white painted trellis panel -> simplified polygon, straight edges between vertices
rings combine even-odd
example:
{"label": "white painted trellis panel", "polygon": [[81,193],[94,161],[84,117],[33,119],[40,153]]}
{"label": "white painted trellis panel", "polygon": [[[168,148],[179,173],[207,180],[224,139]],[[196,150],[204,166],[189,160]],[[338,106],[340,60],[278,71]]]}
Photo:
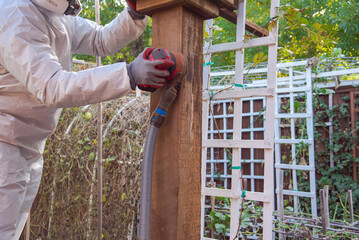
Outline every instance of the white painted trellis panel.
{"label": "white painted trellis panel", "polygon": [[[237,35],[236,42],[223,44],[213,45],[210,41],[204,45],[205,63],[211,62],[211,54],[226,51],[236,51],[235,74],[235,84],[242,85],[245,71],[244,64],[244,49],[260,46],[268,46],[268,67],[265,72],[267,73],[267,79],[266,86],[262,86],[258,89],[250,89],[238,88],[234,90],[224,91],[212,97],[209,91],[210,68],[210,64],[205,64],[204,69],[202,135],[202,210],[201,239],[212,239],[205,236],[204,226],[206,203],[206,196],[213,197],[227,197],[231,199],[230,212],[231,217],[230,228],[230,239],[235,239],[239,226],[239,218],[242,200],[251,200],[263,203],[263,239],[272,239],[272,229],[274,194],[273,188],[274,184],[274,163],[273,159],[274,139],[274,117],[275,101],[274,94],[276,86],[277,62],[277,41],[278,33],[277,22],[272,27],[269,36],[250,40],[244,39],[245,33],[246,5],[246,0],[238,2]],[[232,164],[231,189],[220,189],[207,186],[207,163],[213,163],[207,160],[208,148],[212,159],[212,148],[225,148],[232,149]],[[252,157],[253,149],[263,149],[264,153],[264,177],[257,176],[256,179],[264,179],[264,192],[244,191],[241,181],[241,170],[242,156],[241,152],[243,148],[250,149]],[[234,113],[233,118],[233,139],[207,139],[209,135],[213,138],[214,129],[212,118],[208,119],[210,104],[221,99],[233,101],[233,107]],[[254,140],[252,134],[255,130],[251,124],[250,129],[242,129],[242,117],[252,116],[254,115],[243,113],[243,103],[244,99],[253,97],[265,99],[263,104],[266,108],[264,115],[264,128],[259,130],[264,132],[264,140]],[[276,17],[276,12],[279,5],[279,0],[271,0],[270,17],[272,18]],[[206,29],[211,38],[212,32],[213,21],[206,21]],[[250,140],[242,140],[242,132],[250,132]],[[231,132],[224,129],[221,133],[226,134]],[[250,159],[251,164],[257,161],[253,159]],[[255,178],[253,172],[250,173],[251,177]],[[219,160],[225,164],[226,159]],[[208,130],[208,122],[210,122],[210,130]],[[253,109],[249,110],[252,114]],[[223,116],[217,116],[218,119]]]}
{"label": "white painted trellis panel", "polygon": [[[294,204],[294,211],[299,212],[299,198],[310,198],[311,204],[311,213],[313,217],[317,217],[316,193],[314,143],[313,111],[312,100],[312,90],[311,67],[307,65],[305,72],[305,80],[299,83],[295,81],[294,71],[293,68],[301,65],[292,66],[288,63],[287,65],[289,74],[287,83],[284,84],[285,88],[277,89],[276,92],[276,103],[275,116],[276,120],[275,125],[275,154],[276,162],[275,166],[276,170],[276,192],[278,196],[277,206],[278,210],[282,200],[279,197],[280,170],[290,170],[292,174],[291,180],[292,184],[292,189],[283,190],[283,194],[289,196],[293,196]],[[298,186],[297,171],[309,171],[309,178],[310,192],[299,191]],[[297,151],[296,147],[301,143],[308,144],[308,165],[302,165],[297,163],[296,159]],[[306,133],[307,139],[296,138],[296,119],[303,119],[306,123]],[[305,113],[296,113],[294,105],[295,99],[300,94],[304,94],[306,99]],[[285,145],[286,144],[291,146],[291,155],[292,157],[291,164],[282,163],[281,145]],[[290,122],[290,139],[281,137],[281,128],[286,127],[281,122],[282,119],[288,119]],[[284,113],[280,112],[282,99],[289,99],[289,113]],[[304,67],[305,63],[301,66]]]}
{"label": "white painted trellis panel", "polygon": [[[208,127],[209,105],[209,99],[203,99],[202,104],[202,139],[208,139]],[[201,175],[202,179],[201,184],[201,189],[206,188],[206,169],[207,151],[207,147],[202,147],[202,153]],[[205,238],[204,236],[205,228],[204,230],[205,222],[204,224],[205,216],[205,196],[202,192],[201,197],[201,239],[211,239],[209,238]],[[203,66],[203,90],[208,92],[210,77],[210,64],[208,64]],[[206,21],[205,25],[205,29],[211,38],[212,37],[213,27],[213,19]],[[205,53],[204,56],[205,62],[208,63],[211,61],[211,54]],[[206,41],[204,47],[204,48],[209,47],[212,43],[212,41]]]}
{"label": "white painted trellis panel", "polygon": [[[277,109],[275,114],[276,124],[275,131],[276,139],[274,140],[276,156],[281,156],[280,148],[280,144],[285,144],[292,145],[292,154],[296,155],[295,145],[302,143],[309,144],[309,160],[308,165],[288,164],[281,164],[280,160],[276,160],[275,168],[279,170],[283,169],[291,171],[295,175],[297,170],[308,171],[310,176],[308,183],[311,187],[310,192],[299,191],[295,185],[292,190],[283,190],[284,195],[291,196],[295,199],[298,198],[310,198],[311,202],[312,217],[316,217],[315,174],[315,170],[313,126],[312,91],[312,84],[311,79],[316,78],[336,76],[340,76],[344,74],[355,74],[359,73],[359,68],[355,68],[338,71],[328,72],[317,74],[311,73],[311,67],[307,66],[307,61],[297,62],[281,63],[277,65],[277,69],[283,73],[288,73],[286,77],[281,77],[277,79],[277,85],[274,89],[267,86],[267,79],[259,80],[255,80],[252,84],[248,84],[251,89],[244,91],[241,89],[234,89],[215,95],[213,102],[230,101],[227,99],[241,99],[261,96],[268,97],[276,95],[274,99],[277,100],[279,95],[283,98],[289,98],[291,103],[291,109],[294,109],[294,99],[305,92],[307,97],[306,113],[297,113],[293,111],[289,113],[278,113]],[[294,136],[289,139],[280,139],[280,119],[289,118],[291,123],[295,122],[296,119],[305,119],[308,127],[307,132],[309,139],[296,139]],[[203,146],[225,146],[233,148],[237,148],[249,147],[250,141],[245,140],[240,143],[235,140],[231,143],[224,141],[209,142],[205,141]],[[202,191],[202,195],[215,196],[225,196],[235,198],[240,197],[238,191],[219,191],[206,188]],[[211,72],[209,76],[214,77],[230,75],[235,75],[235,71],[224,71],[222,72]],[[246,199],[256,201],[265,196],[255,193],[253,194],[247,193]],[[342,81],[341,86],[355,85],[359,84],[359,80]],[[332,119],[327,123],[329,130],[330,144],[332,144],[332,136],[333,132]],[[315,87],[324,88],[334,87],[336,83],[330,82],[325,84],[320,83]],[[254,73],[265,73],[269,68],[263,68],[259,69],[253,69],[248,72]],[[329,108],[333,109],[333,98],[331,94],[329,97]],[[216,86],[210,88],[214,90],[221,90],[229,86]],[[210,98],[208,93],[204,93],[203,96],[204,101],[208,101]],[[233,133],[233,130],[223,129],[220,133]],[[292,136],[294,131],[294,124],[288,124],[291,128]],[[331,151],[331,166],[334,165],[333,158],[333,154]],[[250,175],[244,175],[249,179],[257,177]],[[245,129],[241,129],[242,133],[252,131]],[[241,116],[249,116],[252,114],[244,113]],[[252,89],[256,87],[266,87],[268,88]],[[222,118],[226,116],[221,115],[214,118]],[[275,105],[279,109],[279,101]],[[301,71],[293,70],[297,68],[302,69]],[[239,160],[243,163],[243,158]],[[265,195],[266,199],[270,195]],[[206,134],[203,139],[206,139]],[[263,140],[262,144],[266,143]]]}
{"label": "white painted trellis panel", "polygon": [[[235,146],[245,148],[246,145],[250,150],[249,158],[241,158],[241,163],[243,164],[249,165],[249,172],[242,177],[250,181],[251,191],[255,191],[256,185],[257,184],[255,180],[264,180],[264,176],[255,174],[255,165],[263,164],[263,158],[259,159],[255,159],[255,148],[250,148],[252,144],[250,140],[254,140],[255,133],[264,133],[266,127],[254,127],[254,119],[264,115],[263,112],[254,111],[254,104],[261,102],[264,110],[265,106],[265,97],[259,97],[257,98],[242,98],[243,102],[249,103],[250,107],[248,112],[242,113],[242,116],[249,118],[249,126],[241,129],[242,133],[248,133],[249,136],[249,140],[243,140],[241,146],[234,140],[227,142],[227,144],[217,140],[211,146],[218,147],[223,147],[225,146],[230,147]],[[234,118],[234,114],[227,112],[227,106],[233,104],[233,100],[227,100],[218,100],[212,101],[213,108],[220,108],[223,112],[217,115],[212,116],[208,116],[209,126],[208,135],[210,139],[214,139],[214,134],[220,133],[226,141],[229,136],[233,135],[233,128],[231,129],[227,124],[228,120]],[[214,157],[214,148],[210,146],[211,143],[204,139],[203,146],[209,147],[210,158],[205,161],[212,166],[211,167],[210,175],[207,171],[206,175],[207,179],[213,182],[216,179],[220,178],[224,183],[224,188],[228,189],[228,181],[232,178],[231,174],[226,171],[230,162],[227,152],[224,151],[224,159],[218,159]],[[214,170],[214,164],[223,164],[223,173],[217,176]],[[216,121],[223,120],[223,129],[217,130],[214,127],[214,118]],[[270,144],[263,142],[257,142],[259,145],[270,146]]]}
{"label": "white painted trellis panel", "polygon": [[308,138],[312,140],[313,143],[309,145],[309,165],[313,168],[310,172],[310,191],[312,195],[311,200],[312,212],[312,216],[315,217],[317,216],[317,212],[316,191],[316,184],[315,163],[315,157],[314,136],[314,124],[313,113],[314,115],[313,106],[313,102],[312,81],[311,77],[312,69],[309,65],[306,69],[306,77],[308,80],[308,85],[307,87],[311,89],[311,90],[307,92],[307,97],[306,101],[307,105],[306,108],[306,112],[312,116],[306,118]]}
{"label": "white painted trellis panel", "polygon": [[[238,231],[239,225],[239,216],[241,203],[243,200],[239,196],[231,198],[231,211],[230,234],[230,239],[235,239]],[[234,112],[233,137],[233,141],[240,141],[242,136],[241,132],[242,126],[242,98],[234,98]],[[246,0],[239,3],[238,9],[236,41],[242,45],[243,47],[244,43],[245,28],[246,10]],[[240,49],[236,49],[235,72],[235,84],[243,84],[244,60],[244,50]],[[243,187],[241,181],[241,170],[232,168],[232,191],[237,192],[239,195],[242,191]],[[233,148],[232,165],[237,167],[241,166],[241,148]]]}

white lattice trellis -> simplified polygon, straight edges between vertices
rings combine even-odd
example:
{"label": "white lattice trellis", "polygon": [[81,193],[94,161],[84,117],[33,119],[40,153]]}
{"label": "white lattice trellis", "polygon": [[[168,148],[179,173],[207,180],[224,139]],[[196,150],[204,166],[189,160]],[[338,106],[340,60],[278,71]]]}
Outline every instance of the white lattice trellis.
{"label": "white lattice trellis", "polygon": [[[276,103],[275,141],[276,175],[278,200],[277,203],[278,209],[281,200],[279,196],[280,176],[280,170],[286,171],[288,177],[290,178],[288,187],[283,190],[283,194],[294,197],[294,211],[297,212],[300,207],[300,199],[310,198],[311,212],[313,217],[317,216],[315,172],[314,139],[313,118],[312,95],[311,67],[309,67],[303,72],[299,72],[295,73],[293,64],[287,66],[289,67],[284,68],[288,75],[287,81],[283,81],[278,87],[276,91]],[[309,185],[309,189],[300,188],[301,185],[298,182],[298,174],[307,179],[305,186]],[[290,153],[288,156],[281,153],[283,148],[290,148]]]}
{"label": "white lattice trellis", "polygon": [[[273,152],[274,134],[274,114],[275,102],[274,95],[276,83],[277,49],[277,22],[273,23],[269,36],[250,39],[245,39],[246,1],[240,1],[238,6],[237,33],[236,42],[214,45],[206,42],[204,50],[206,62],[210,62],[212,53],[231,51],[236,51],[235,78],[234,86],[243,86],[243,81],[245,69],[244,64],[244,49],[262,46],[268,46],[268,58],[267,85],[261,88],[249,89],[239,87],[221,92],[212,97],[209,89],[210,63],[204,67],[203,121],[202,160],[202,220],[201,239],[214,239],[209,237],[205,228],[205,219],[207,215],[208,203],[206,205],[207,198],[223,197],[231,200],[221,207],[230,209],[230,239],[234,239],[238,231],[242,200],[251,200],[260,203],[263,207],[263,220],[261,233],[264,239],[272,239],[272,227],[274,194],[273,190],[274,180]],[[222,100],[233,101],[233,132],[226,132],[225,128],[219,130],[224,137],[215,137],[215,130],[211,119],[208,127],[208,116],[212,115],[209,111],[210,102]],[[223,164],[227,172],[223,172],[223,177],[230,175],[231,181],[229,185],[227,180],[222,188],[215,187],[207,184],[208,179],[214,180],[214,165],[219,162]],[[252,98],[261,99],[266,109],[263,113],[263,127],[252,126],[254,115],[261,114],[255,112],[252,107]],[[247,176],[241,176],[242,163],[248,163],[252,166],[258,162],[263,165],[263,176],[255,176],[254,172]],[[271,0],[270,18],[276,17],[276,11],[279,6],[279,0]],[[264,191],[256,191],[254,182],[256,177],[264,180]],[[244,177],[251,180],[251,191],[244,192],[241,180]],[[208,161],[209,156],[213,158],[216,150],[223,151],[224,159],[219,159]],[[262,151],[262,159],[254,159],[254,151]],[[263,131],[262,138],[254,139],[254,132]],[[243,106],[249,101],[249,112],[243,112]],[[211,21],[208,21],[206,27],[211,37]],[[245,129],[243,124],[244,118],[249,118],[249,124]],[[227,168],[230,162],[225,152],[231,155],[231,168]],[[216,116],[223,119],[225,125],[225,116]],[[227,105],[222,108],[227,110]]]}

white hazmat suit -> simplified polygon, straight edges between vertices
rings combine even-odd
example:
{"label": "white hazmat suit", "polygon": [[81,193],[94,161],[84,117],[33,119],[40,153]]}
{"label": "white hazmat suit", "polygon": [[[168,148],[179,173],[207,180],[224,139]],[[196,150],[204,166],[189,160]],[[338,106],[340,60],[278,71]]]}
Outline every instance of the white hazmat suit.
{"label": "white hazmat suit", "polygon": [[77,72],[72,72],[72,54],[77,53],[103,56],[113,54],[122,47],[139,37],[146,27],[147,19],[139,20],[133,20],[125,10],[108,25],[101,27],[92,22],[79,17],[74,17],[56,14],[36,5],[29,0],[14,0],[8,1],[2,0],[0,4],[0,15],[2,19],[0,23],[0,240],[18,239],[23,229],[31,206],[39,187],[42,171],[43,162],[42,157],[46,138],[54,131],[63,107],[80,106],[110,100],[123,96],[131,90],[125,62]]}

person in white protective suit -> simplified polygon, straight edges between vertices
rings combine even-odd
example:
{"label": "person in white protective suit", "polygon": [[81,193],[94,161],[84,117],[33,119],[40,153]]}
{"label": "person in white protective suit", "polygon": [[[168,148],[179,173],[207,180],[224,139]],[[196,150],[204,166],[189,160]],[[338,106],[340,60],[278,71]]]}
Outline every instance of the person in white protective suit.
{"label": "person in white protective suit", "polygon": [[0,5],[0,15],[2,19],[0,23],[0,240],[19,239],[40,183],[42,172],[43,160],[42,155],[46,139],[55,129],[61,112],[61,108],[91,104],[118,98],[128,93],[137,86],[150,86],[156,88],[163,86],[165,82],[164,77],[169,75],[168,71],[157,70],[155,66],[161,64],[169,66],[174,64],[171,60],[147,61],[144,55],[149,50],[142,52],[132,64],[118,63],[72,73],[72,54],[77,53],[103,56],[112,54],[141,35],[147,24],[147,18],[134,10],[133,5],[118,15],[111,23],[102,27],[93,22],[76,16],[81,9],[81,3],[77,0],[1,0]]}

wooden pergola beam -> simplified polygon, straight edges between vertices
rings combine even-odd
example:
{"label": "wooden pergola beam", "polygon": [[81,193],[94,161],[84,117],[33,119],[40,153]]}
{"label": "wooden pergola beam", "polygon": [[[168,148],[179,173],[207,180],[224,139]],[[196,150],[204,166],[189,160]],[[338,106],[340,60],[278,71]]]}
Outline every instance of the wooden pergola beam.
{"label": "wooden pergola beam", "polygon": [[[199,15],[203,19],[207,19],[214,18],[219,16],[219,7],[215,1],[201,0],[186,0],[188,1],[182,0],[138,0],[137,3],[137,10],[150,16],[159,11],[167,9],[171,7],[183,6],[193,11]],[[219,0],[220,3],[225,5],[229,0]]]}
{"label": "wooden pergola beam", "polygon": [[[246,25],[245,29],[250,32],[256,36],[261,37],[268,36],[269,34],[268,30],[265,29],[259,26],[251,21],[247,19],[246,20]],[[235,24],[237,24],[237,14],[231,10],[227,8],[221,8],[219,11],[219,15],[229,21]]]}
{"label": "wooden pergola beam", "polygon": [[[237,23],[237,14],[233,11],[237,9],[238,4],[238,0],[218,0],[214,1],[202,0],[190,0],[186,1],[182,0],[140,0],[137,5],[139,11],[151,16],[156,12],[165,9],[169,7],[179,6],[183,6],[193,11],[194,11],[204,19],[216,18],[216,17],[220,16],[231,22],[235,24]],[[268,36],[269,32],[265,29],[259,26],[251,21],[247,19],[246,22],[246,30],[250,32],[259,37]]]}
{"label": "wooden pergola beam", "polygon": [[217,5],[221,8],[226,8],[232,10],[233,10],[237,9],[238,5],[238,0],[232,1],[234,0],[217,0]]}

